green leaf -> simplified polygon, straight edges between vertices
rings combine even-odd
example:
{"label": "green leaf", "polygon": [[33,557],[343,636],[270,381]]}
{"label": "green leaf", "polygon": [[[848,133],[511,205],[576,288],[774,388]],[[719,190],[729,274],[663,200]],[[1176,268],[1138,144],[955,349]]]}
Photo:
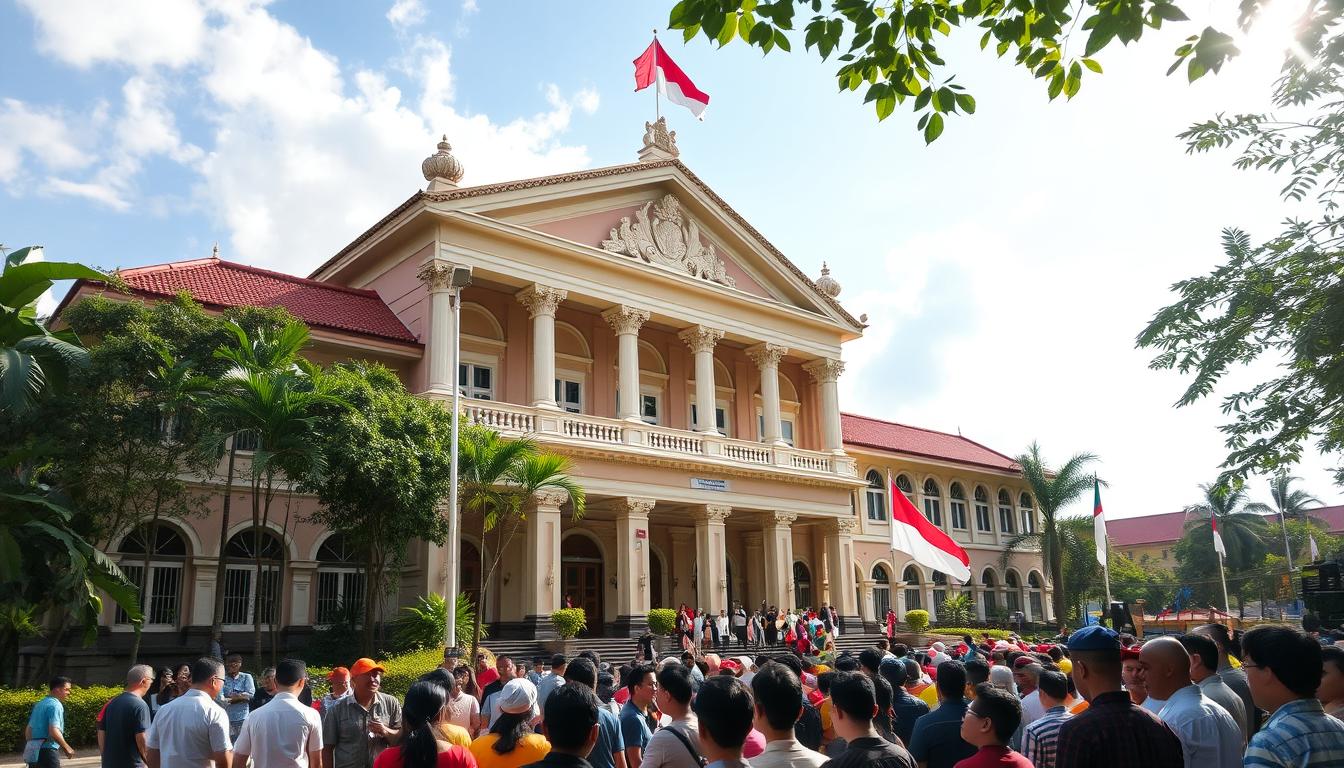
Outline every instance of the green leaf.
{"label": "green leaf", "polygon": [[924,110],[929,103],[934,93],[934,89],[923,89],[916,97],[913,107],[916,112]]}
{"label": "green leaf", "polygon": [[1115,28],[1109,23],[1098,23],[1089,36],[1085,46],[1084,55],[1090,57],[1106,47],[1115,36]]}
{"label": "green leaf", "polygon": [[701,26],[697,23],[683,29],[683,42],[689,42],[697,36],[701,30]]}
{"label": "green leaf", "polygon": [[1048,89],[1049,100],[1053,100],[1059,96],[1063,89],[1065,84],[1065,74],[1063,70],[1059,68],[1051,77]]}
{"label": "green leaf", "polygon": [[1093,72],[1099,74],[1103,72],[1101,64],[1093,59],[1087,58],[1083,58],[1082,61],[1083,65]]}
{"label": "green leaf", "polygon": [[716,41],[721,48],[733,40],[736,35],[738,26],[738,20],[735,14],[729,13],[724,15],[724,21],[721,30],[717,36]]}
{"label": "green leaf", "polygon": [[877,100],[876,109],[879,121],[884,120],[892,114],[895,108],[896,100],[894,96],[889,95]]}
{"label": "green leaf", "polygon": [[754,15],[749,12],[745,12],[740,17],[738,21],[738,35],[744,40],[750,42],[750,35],[755,25],[755,20]]}
{"label": "green leaf", "polygon": [[32,286],[42,283],[46,283],[38,295],[48,287],[51,281],[73,279],[81,279],[99,281],[105,280],[107,276],[96,270],[78,263],[35,261],[9,266],[0,276],[0,304],[14,309],[29,302],[16,303],[16,298],[28,294]]}
{"label": "green leaf", "polygon": [[956,95],[956,101],[961,110],[968,114],[974,114],[976,106],[974,98],[970,94],[962,93]]}
{"label": "green leaf", "polygon": [[1188,16],[1175,5],[1165,4],[1163,5],[1155,5],[1150,12],[1151,16],[1158,19],[1170,21],[1189,21]]}
{"label": "green leaf", "polygon": [[943,130],[943,118],[941,114],[934,113],[930,118],[927,124],[924,128],[924,137],[926,145],[930,144],[940,136]]}
{"label": "green leaf", "polygon": [[791,46],[786,35],[779,29],[774,30],[773,40],[775,45],[776,45],[786,52],[791,52]]}

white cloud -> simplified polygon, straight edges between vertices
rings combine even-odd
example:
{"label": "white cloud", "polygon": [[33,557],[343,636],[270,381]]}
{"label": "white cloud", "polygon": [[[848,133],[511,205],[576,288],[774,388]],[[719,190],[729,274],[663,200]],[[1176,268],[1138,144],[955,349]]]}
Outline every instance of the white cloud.
{"label": "white cloud", "polygon": [[202,3],[190,0],[38,0],[19,0],[19,4],[32,14],[37,24],[39,49],[61,61],[82,68],[104,62],[120,63],[142,68],[160,65],[179,67],[197,60],[203,51],[206,31],[206,13]]}
{"label": "white cloud", "polygon": [[[68,171],[86,167],[92,160],[87,148],[82,145],[71,126],[75,119],[58,109],[34,106],[15,99],[0,99],[0,182],[8,187],[15,186],[25,178],[25,160],[34,160],[49,171]],[[10,188],[11,194],[22,194],[22,189]]]}
{"label": "white cloud", "polygon": [[478,12],[479,8],[477,0],[463,0],[461,7],[461,13],[465,16],[472,15]]}
{"label": "white cloud", "polygon": [[599,107],[600,101],[599,93],[594,88],[585,88],[575,94],[575,103],[581,111],[587,114],[592,114],[596,112]]}
{"label": "white cloud", "polygon": [[396,0],[386,14],[387,20],[397,29],[402,30],[422,24],[428,14],[422,0]]}

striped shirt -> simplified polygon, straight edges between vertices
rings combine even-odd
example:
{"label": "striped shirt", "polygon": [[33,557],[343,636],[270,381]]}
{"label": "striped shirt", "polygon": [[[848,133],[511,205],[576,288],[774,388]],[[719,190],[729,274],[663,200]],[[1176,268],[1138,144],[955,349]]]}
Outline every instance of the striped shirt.
{"label": "striped shirt", "polygon": [[1252,738],[1245,754],[1243,765],[1247,768],[1312,768],[1344,765],[1344,723],[1325,714],[1319,701],[1315,699],[1299,699],[1282,705]]}
{"label": "striped shirt", "polygon": [[1043,715],[1026,726],[1022,740],[1022,754],[1037,768],[1055,768],[1056,747],[1060,726],[1072,716],[1062,704],[1048,709]]}

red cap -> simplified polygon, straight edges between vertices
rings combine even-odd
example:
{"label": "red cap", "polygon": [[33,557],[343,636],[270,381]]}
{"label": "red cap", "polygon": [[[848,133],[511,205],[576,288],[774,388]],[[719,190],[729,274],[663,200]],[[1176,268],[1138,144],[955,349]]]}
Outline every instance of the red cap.
{"label": "red cap", "polygon": [[386,672],[385,668],[373,660],[368,658],[360,658],[354,664],[351,669],[351,676],[358,676],[375,671],[382,672]]}
{"label": "red cap", "polygon": [[1121,660],[1138,660],[1140,657],[1141,649],[1137,645],[1121,649]]}
{"label": "red cap", "polygon": [[328,681],[344,676],[350,676],[350,670],[342,666],[337,666],[330,671],[327,677]]}

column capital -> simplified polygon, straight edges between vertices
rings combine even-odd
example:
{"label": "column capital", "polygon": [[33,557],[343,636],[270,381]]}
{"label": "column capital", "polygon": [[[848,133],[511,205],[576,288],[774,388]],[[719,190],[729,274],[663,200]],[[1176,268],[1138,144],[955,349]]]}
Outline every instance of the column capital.
{"label": "column capital", "polygon": [[557,509],[568,500],[569,496],[565,491],[554,489],[544,489],[533,494],[533,501],[538,509]]}
{"label": "column capital", "polygon": [[441,292],[450,290],[452,274],[455,265],[439,258],[431,258],[422,264],[416,274],[417,278],[425,283],[430,292]]}
{"label": "column capital", "polygon": [[531,318],[541,315],[554,316],[559,304],[567,298],[568,292],[561,289],[534,283],[515,294],[516,299],[527,309]]}
{"label": "column capital", "polygon": [[656,500],[652,498],[642,497],[625,497],[624,502],[624,508],[621,512],[632,517],[647,517],[654,508],[656,504]]}
{"label": "column capital", "polygon": [[844,371],[845,363],[839,359],[819,358],[803,365],[803,369],[818,383],[824,383],[835,382]]}
{"label": "column capital", "polygon": [[731,514],[732,508],[726,505],[704,505],[704,506],[692,512],[692,518],[698,522],[706,522],[710,523],[723,524]]}
{"label": "column capital", "polygon": [[649,318],[650,314],[647,310],[625,305],[619,305],[603,311],[602,316],[617,335],[630,334],[637,334],[640,328]]}
{"label": "column capital", "polygon": [[692,353],[711,352],[724,335],[724,331],[701,325],[697,325],[685,329],[678,333],[678,338],[688,345]]}
{"label": "column capital", "polygon": [[762,343],[745,349],[746,354],[761,368],[777,367],[782,358],[790,351],[785,346],[768,343]]}
{"label": "column capital", "polygon": [[858,532],[859,525],[857,519],[852,517],[839,517],[829,520],[826,531],[828,535],[852,536]]}
{"label": "column capital", "polygon": [[796,513],[778,511],[768,512],[762,515],[762,520],[765,525],[776,527],[787,527],[792,525],[798,517]]}

